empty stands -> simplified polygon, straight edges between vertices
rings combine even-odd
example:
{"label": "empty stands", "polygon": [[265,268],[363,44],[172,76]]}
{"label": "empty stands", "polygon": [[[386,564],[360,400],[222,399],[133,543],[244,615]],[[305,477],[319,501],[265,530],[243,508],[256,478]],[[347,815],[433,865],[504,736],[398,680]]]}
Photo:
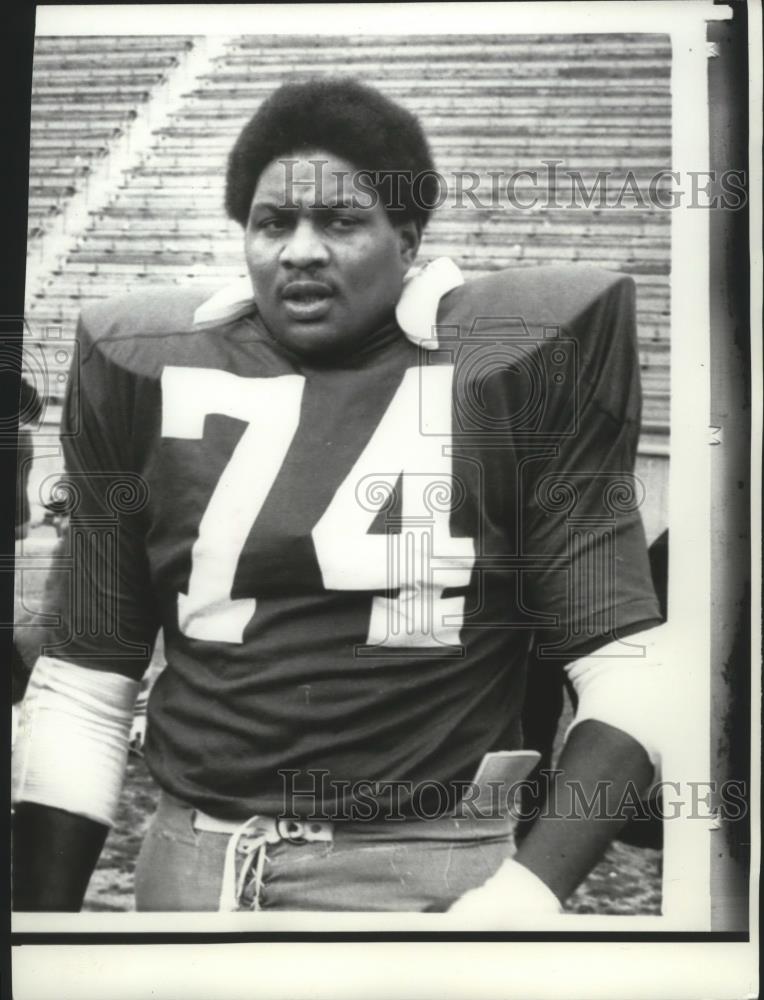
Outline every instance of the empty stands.
{"label": "empty stands", "polygon": [[177,64],[179,55],[190,43],[186,38],[170,37],[161,39],[102,37],[39,37],[35,45],[32,102],[29,217],[28,232],[30,241],[37,240],[66,211],[67,201],[84,186],[95,162],[108,155],[112,143],[121,135],[135,116],[137,106],[150,100],[153,91]]}

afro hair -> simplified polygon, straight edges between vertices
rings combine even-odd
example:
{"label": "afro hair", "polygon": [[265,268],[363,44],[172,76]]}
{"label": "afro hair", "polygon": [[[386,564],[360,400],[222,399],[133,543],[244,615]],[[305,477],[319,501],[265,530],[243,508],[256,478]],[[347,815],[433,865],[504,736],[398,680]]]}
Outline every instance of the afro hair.
{"label": "afro hair", "polygon": [[[375,89],[350,78],[320,78],[304,82],[283,84],[266,99],[240,133],[229,155],[226,180],[225,207],[229,217],[246,227],[254,192],[262,171],[278,157],[322,149],[349,162],[359,170],[372,176],[371,186],[382,196],[382,203],[394,223],[413,220],[423,229],[438,197],[439,183],[428,142],[417,117]],[[396,204],[384,200],[383,188],[389,190],[391,177],[396,177]]]}

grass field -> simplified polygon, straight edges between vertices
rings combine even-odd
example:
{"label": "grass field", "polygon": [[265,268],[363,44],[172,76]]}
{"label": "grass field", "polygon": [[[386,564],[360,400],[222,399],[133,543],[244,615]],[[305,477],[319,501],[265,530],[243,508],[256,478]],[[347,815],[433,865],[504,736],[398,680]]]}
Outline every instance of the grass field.
{"label": "grass field", "polygon": [[[143,835],[147,827],[157,799],[157,789],[142,758],[130,757],[116,828],[110,834],[87,893],[84,909],[90,911],[128,911],[133,909],[133,881],[135,864]],[[653,848],[642,848],[615,843],[569,901],[567,907],[571,912],[634,915],[660,914],[661,902],[661,851]],[[41,572],[24,572],[23,587],[17,582],[17,613],[22,601],[27,610],[37,610],[44,577]]]}

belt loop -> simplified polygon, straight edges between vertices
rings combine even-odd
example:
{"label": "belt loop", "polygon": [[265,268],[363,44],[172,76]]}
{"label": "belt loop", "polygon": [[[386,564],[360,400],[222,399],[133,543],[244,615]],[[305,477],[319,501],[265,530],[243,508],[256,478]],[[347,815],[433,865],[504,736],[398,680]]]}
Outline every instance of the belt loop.
{"label": "belt loop", "polygon": [[289,841],[299,841],[304,839],[305,833],[304,825],[300,820],[285,819],[281,818],[277,820],[276,827],[278,833],[281,839]]}

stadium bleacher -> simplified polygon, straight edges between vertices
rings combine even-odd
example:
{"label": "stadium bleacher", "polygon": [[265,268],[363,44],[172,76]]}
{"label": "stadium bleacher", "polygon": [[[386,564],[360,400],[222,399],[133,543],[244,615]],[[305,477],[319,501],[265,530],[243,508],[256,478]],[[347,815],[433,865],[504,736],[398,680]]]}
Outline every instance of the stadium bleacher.
{"label": "stadium bleacher", "polygon": [[178,55],[191,44],[188,39],[170,36],[162,39],[120,39],[112,37],[73,38],[44,36],[36,38],[33,75],[30,167],[30,213],[28,235],[30,241],[40,240],[53,220],[66,211],[67,201],[79,190],[89,174],[93,161],[108,155],[112,144],[135,116],[135,105],[150,100],[154,90],[178,64]]}
{"label": "stadium bleacher", "polygon": [[[667,37],[650,35],[534,36],[351,37],[231,36],[190,85],[175,109],[116,182],[108,200],[92,214],[74,249],[28,304],[28,317],[39,326],[54,322],[70,337],[78,309],[88,301],[150,285],[224,281],[244,273],[240,231],[224,217],[222,206],[226,155],[240,128],[266,94],[285,79],[304,79],[323,74],[354,74],[419,113],[430,139],[438,168],[450,187],[444,209],[434,214],[421,251],[423,261],[447,253],[471,276],[509,266],[586,262],[630,273],[637,283],[640,350],[645,402],[642,452],[665,456],[668,441],[670,212],[636,197],[629,175],[644,194],[653,175],[670,168],[671,140],[670,46]],[[108,156],[109,142],[177,64],[178,52],[195,44],[193,38],[120,38],[117,46],[104,39],[41,38],[36,45],[30,199],[30,241],[54,224],[73,189],[84,185],[95,157]],[[523,170],[536,170],[540,184],[521,177],[515,190],[519,200],[539,195],[533,208],[515,208],[506,200],[484,208],[491,172],[507,175]],[[477,206],[464,195],[459,211],[450,211],[453,177],[470,170],[482,177]],[[591,203],[571,207],[573,170]],[[608,202],[600,205],[597,178],[606,170]],[[557,180],[546,184],[549,161],[557,161]]]}

